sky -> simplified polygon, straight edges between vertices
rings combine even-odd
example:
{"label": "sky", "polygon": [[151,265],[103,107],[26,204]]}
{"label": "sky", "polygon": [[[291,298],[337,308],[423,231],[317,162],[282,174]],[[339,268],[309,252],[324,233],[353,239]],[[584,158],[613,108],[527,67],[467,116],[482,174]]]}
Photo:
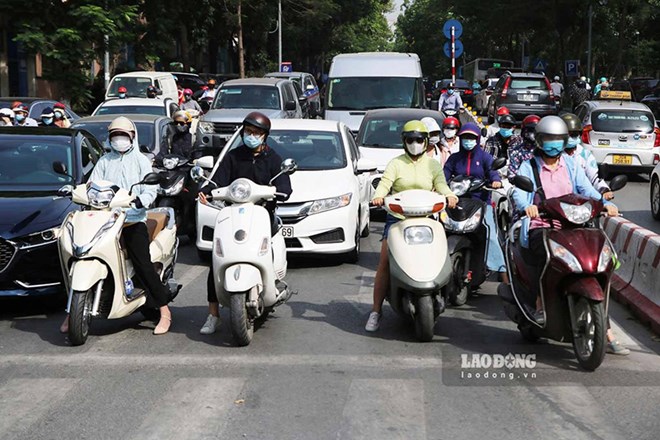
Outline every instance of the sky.
{"label": "sky", "polygon": [[393,8],[393,12],[386,14],[386,16],[391,27],[395,23],[397,18],[401,11],[400,10],[401,5],[403,4],[403,0],[394,0],[393,2],[394,6]]}

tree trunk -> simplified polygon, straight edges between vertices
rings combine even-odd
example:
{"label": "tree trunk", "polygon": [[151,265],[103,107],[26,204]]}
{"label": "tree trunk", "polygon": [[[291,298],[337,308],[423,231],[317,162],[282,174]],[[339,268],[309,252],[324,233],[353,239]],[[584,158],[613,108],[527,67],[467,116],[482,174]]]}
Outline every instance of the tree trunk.
{"label": "tree trunk", "polygon": [[239,74],[240,78],[245,78],[245,64],[244,53],[243,38],[242,15],[242,0],[239,0],[237,9],[238,19],[238,40],[239,62]]}
{"label": "tree trunk", "polygon": [[180,23],[180,37],[179,42],[180,40],[181,54],[181,61],[183,64],[183,72],[190,72],[190,56],[189,51],[188,32],[187,27],[184,23]]}

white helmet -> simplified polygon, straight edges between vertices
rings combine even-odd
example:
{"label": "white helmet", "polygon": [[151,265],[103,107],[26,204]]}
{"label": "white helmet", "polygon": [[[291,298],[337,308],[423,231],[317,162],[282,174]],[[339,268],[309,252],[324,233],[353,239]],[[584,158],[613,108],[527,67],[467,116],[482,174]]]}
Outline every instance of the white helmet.
{"label": "white helmet", "polygon": [[425,117],[420,120],[426,125],[429,133],[438,132],[442,131],[438,123],[434,118],[430,117]]}
{"label": "white helmet", "polygon": [[13,120],[15,117],[15,115],[14,111],[8,108],[4,108],[0,109],[0,116],[3,117],[7,117]]}
{"label": "white helmet", "polygon": [[109,142],[112,149],[122,154],[130,151],[133,147],[133,142],[136,136],[136,128],[133,122],[126,117],[120,116],[112,121],[108,128],[109,138]]}

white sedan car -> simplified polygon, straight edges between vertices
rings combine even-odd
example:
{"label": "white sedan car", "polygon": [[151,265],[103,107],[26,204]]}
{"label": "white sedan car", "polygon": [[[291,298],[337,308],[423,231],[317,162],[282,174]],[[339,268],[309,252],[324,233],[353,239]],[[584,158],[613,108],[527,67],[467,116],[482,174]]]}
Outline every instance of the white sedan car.
{"label": "white sedan car", "polygon": [[127,98],[123,99],[115,98],[108,99],[102,102],[93,112],[92,116],[109,115],[125,116],[131,114],[145,114],[171,117],[179,108],[177,104],[169,98],[159,98]]}
{"label": "white sedan car", "polygon": [[[342,123],[335,121],[283,119],[274,119],[267,142],[283,159],[292,158],[298,163],[297,171],[291,175],[292,194],[286,202],[278,203],[277,214],[282,221],[282,229],[288,252],[297,253],[344,254],[348,262],[357,262],[360,251],[360,238],[369,234],[369,174],[377,168],[366,159],[361,159],[359,151],[348,128]],[[197,248],[201,253],[212,251],[213,229],[218,210],[198,202],[197,207]],[[215,173],[227,152],[242,145],[241,131],[236,131],[210,171],[211,176]]]}

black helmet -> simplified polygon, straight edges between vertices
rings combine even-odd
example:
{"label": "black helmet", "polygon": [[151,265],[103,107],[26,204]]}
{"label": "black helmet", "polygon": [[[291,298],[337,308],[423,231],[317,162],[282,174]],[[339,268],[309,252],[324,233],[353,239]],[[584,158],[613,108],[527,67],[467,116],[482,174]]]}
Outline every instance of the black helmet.
{"label": "black helmet", "polygon": [[243,121],[243,126],[248,125],[264,130],[267,137],[269,133],[271,128],[271,121],[267,116],[262,113],[254,111],[248,114]]}
{"label": "black helmet", "polygon": [[516,122],[515,118],[509,114],[504,114],[506,115],[501,115],[498,119],[498,123],[499,125],[506,124],[514,125],[515,127]]}
{"label": "black helmet", "polygon": [[582,128],[582,123],[580,119],[576,115],[571,113],[568,113],[561,116],[566,124],[569,133],[574,132],[581,132],[583,127]]}

